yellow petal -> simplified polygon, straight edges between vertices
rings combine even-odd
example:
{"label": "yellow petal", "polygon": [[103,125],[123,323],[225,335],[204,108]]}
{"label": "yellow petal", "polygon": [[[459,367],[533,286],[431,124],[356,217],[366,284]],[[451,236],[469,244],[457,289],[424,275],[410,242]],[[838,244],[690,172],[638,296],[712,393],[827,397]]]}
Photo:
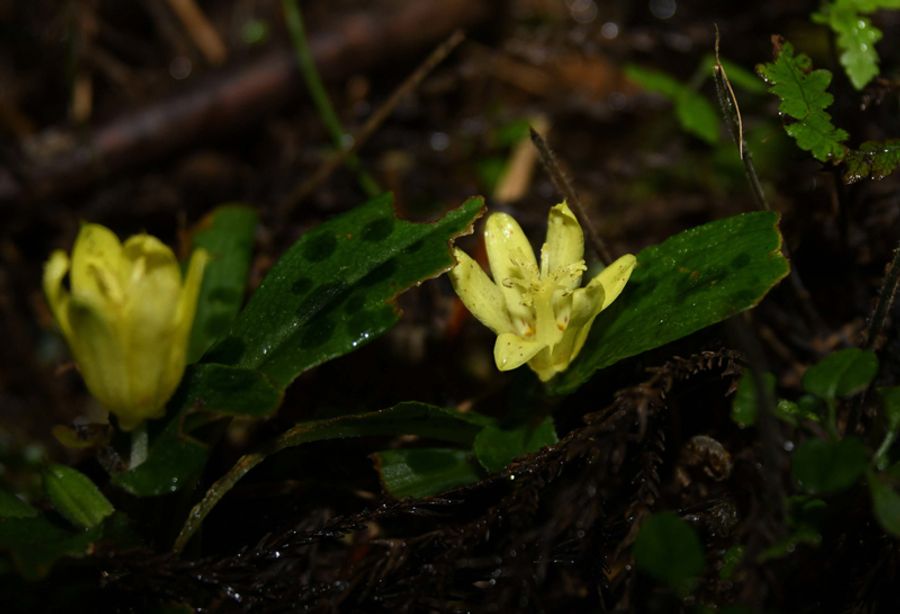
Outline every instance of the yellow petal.
{"label": "yellow petal", "polygon": [[[584,254],[584,236],[578,221],[565,202],[551,208],[548,219],[548,225],[546,239],[541,251],[541,275],[545,278],[583,260]],[[565,285],[565,289],[569,291],[581,285],[581,275],[563,275],[561,279]]]}
{"label": "yellow petal", "polygon": [[618,259],[607,267],[593,279],[591,281],[586,288],[601,286],[604,291],[602,302],[596,312],[598,313],[610,305],[620,294],[624,288],[636,264],[636,257],[630,254],[626,254]]}
{"label": "yellow petal", "polygon": [[69,293],[62,285],[63,280],[69,269],[69,258],[63,250],[55,250],[44,266],[43,286],[44,292],[52,313],[59,326],[68,341],[71,336],[71,328],[68,317],[68,305],[71,297]]}
{"label": "yellow petal", "polygon": [[514,369],[526,363],[539,352],[546,347],[537,340],[524,338],[512,333],[505,333],[498,336],[494,349],[494,356],[496,365],[500,371],[506,371]]}
{"label": "yellow petal", "polygon": [[553,362],[553,356],[556,352],[551,353],[549,348],[545,347],[530,360],[528,361],[528,365],[538,376],[540,380],[545,382],[551,379],[557,373],[563,369],[557,368]]}
{"label": "yellow petal", "polygon": [[108,317],[91,303],[82,303],[73,298],[69,303],[68,316],[73,333],[69,341],[70,349],[85,382],[92,395],[108,410],[119,415],[120,422],[122,418],[121,412],[128,412],[133,404],[131,386],[132,382],[128,370],[128,353],[123,343],[122,324],[120,320]]}
{"label": "yellow petal", "polygon": [[485,241],[491,272],[495,283],[499,288],[504,298],[507,310],[514,325],[522,332],[525,327],[522,322],[530,322],[532,315],[524,289],[538,281],[538,271],[533,249],[517,222],[506,213],[494,213],[487,220],[484,233]]}
{"label": "yellow petal", "polygon": [[451,270],[449,276],[455,291],[470,312],[483,324],[497,334],[514,331],[505,307],[505,302],[500,289],[489,278],[478,263],[457,247],[453,252],[458,264]]}
{"label": "yellow petal", "polygon": [[99,304],[110,301],[119,302],[123,296],[121,285],[123,270],[122,246],[115,234],[103,226],[96,224],[83,224],[77,237],[73,251],[70,277],[72,294],[81,303]]}

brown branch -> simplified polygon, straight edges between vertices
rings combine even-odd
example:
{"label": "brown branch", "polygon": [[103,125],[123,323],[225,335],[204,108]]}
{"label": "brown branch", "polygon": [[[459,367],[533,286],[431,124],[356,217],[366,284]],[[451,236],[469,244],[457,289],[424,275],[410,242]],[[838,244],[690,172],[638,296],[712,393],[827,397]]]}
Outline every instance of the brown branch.
{"label": "brown branch", "polygon": [[[37,200],[86,188],[103,177],[164,156],[207,137],[251,125],[286,101],[302,84],[290,49],[280,49],[244,66],[213,72],[169,96],[96,127],[83,135],[76,131],[49,129],[24,142],[15,156],[17,160],[9,170],[0,167],[0,206]],[[458,0],[419,0],[392,12],[367,11],[348,15],[331,27],[310,37],[310,46],[317,66],[326,79],[337,80],[379,64],[434,45],[457,29],[469,27],[485,20],[494,12],[490,4]]]}

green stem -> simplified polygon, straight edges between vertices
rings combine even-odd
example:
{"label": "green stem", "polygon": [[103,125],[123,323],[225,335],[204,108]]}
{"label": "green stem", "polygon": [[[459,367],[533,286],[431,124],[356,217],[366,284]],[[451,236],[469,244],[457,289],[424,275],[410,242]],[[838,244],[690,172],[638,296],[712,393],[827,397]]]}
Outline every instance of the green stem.
{"label": "green stem", "polygon": [[[299,68],[321,119],[338,150],[345,150],[349,146],[346,140],[347,134],[344,130],[328,96],[317,69],[309,46],[301,13],[296,0],[281,0],[286,24],[295,50]],[[371,176],[363,169],[357,156],[351,155],[346,158],[346,165],[355,172],[360,186],[369,197],[373,197],[381,193],[380,188]]]}
{"label": "green stem", "polygon": [[882,442],[874,456],[873,461],[876,468],[880,471],[886,470],[889,461],[888,456],[889,451],[896,439],[897,435],[897,430],[889,430],[886,434]]}
{"label": "green stem", "polygon": [[131,436],[131,446],[129,464],[129,469],[134,469],[146,461],[148,454],[148,440],[149,442],[146,421],[132,431]]}

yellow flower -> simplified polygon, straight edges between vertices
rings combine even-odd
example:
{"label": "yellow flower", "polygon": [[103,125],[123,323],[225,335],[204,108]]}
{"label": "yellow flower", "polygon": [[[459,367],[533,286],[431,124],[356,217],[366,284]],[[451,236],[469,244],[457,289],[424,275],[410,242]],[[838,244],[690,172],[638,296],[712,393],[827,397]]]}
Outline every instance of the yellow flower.
{"label": "yellow flower", "polygon": [[637,261],[633,255],[623,256],[607,267],[582,288],[581,279],[586,267],[583,257],[584,237],[581,226],[564,201],[550,210],[546,240],[541,250],[541,262],[539,268],[532,248],[517,222],[506,213],[494,213],[487,219],[484,235],[493,282],[477,263],[463,251],[455,249],[457,264],[449,274],[457,294],[475,317],[498,335],[494,350],[495,363],[501,371],[512,370],[526,363],[544,382],[566,369],[582,348],[594,319],[620,295]]}
{"label": "yellow flower", "polygon": [[[191,259],[184,283],[178,263],[171,249],[154,237],[144,234],[132,236],[122,244],[113,232],[99,224],[84,224],[77,237],[71,260],[63,250],[56,250],[45,264],[43,285],[48,302],[89,390],[109,412],[115,413],[122,429],[131,430],[147,419],[162,417],[166,403],[176,389],[185,369],[187,347],[203,273],[208,257],[204,250],[196,250]],[[64,288],[63,281],[68,272],[70,289]]]}

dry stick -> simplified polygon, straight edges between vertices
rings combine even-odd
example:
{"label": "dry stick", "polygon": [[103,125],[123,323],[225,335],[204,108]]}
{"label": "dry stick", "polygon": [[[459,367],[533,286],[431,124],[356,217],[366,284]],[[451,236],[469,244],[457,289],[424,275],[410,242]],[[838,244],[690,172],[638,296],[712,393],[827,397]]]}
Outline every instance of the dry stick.
{"label": "dry stick", "polygon": [[[332,105],[320,76],[308,41],[302,16],[297,0],[283,0],[282,4],[285,22],[295,49],[299,68],[321,119],[330,135],[338,152],[346,150],[346,133]],[[378,195],[381,191],[374,179],[365,171],[359,159],[354,155],[347,155],[344,159],[350,169],[356,173],[360,186],[369,198]]]}
{"label": "dry stick", "polygon": [[894,251],[893,257],[886,271],[873,313],[869,322],[864,345],[868,349],[879,350],[881,345],[879,341],[900,282],[900,241]]}
{"label": "dry stick", "polygon": [[[767,211],[771,210],[754,165],[751,153],[743,136],[743,122],[738,102],[719,55],[719,31],[716,25],[715,50],[715,62],[713,70],[718,102],[728,131],[739,150],[739,154],[744,167],[746,176],[758,208]],[[791,267],[789,277],[791,287],[801,308],[814,329],[821,330],[827,329],[825,322],[814,307],[809,293],[795,268]],[[786,258],[791,258],[787,244],[782,242],[782,249]]]}
{"label": "dry stick", "polygon": [[[863,347],[875,351],[880,351],[882,343],[881,337],[900,282],[900,242],[898,242],[893,257],[886,270],[864,340]],[[863,408],[867,401],[868,391],[864,391],[851,406],[847,420],[846,433],[855,433],[862,420]]]}
{"label": "dry stick", "polygon": [[466,38],[462,30],[457,30],[434,50],[416,69],[367,120],[360,131],[355,135],[352,146],[341,151],[320,165],[313,175],[294,188],[278,207],[278,217],[283,220],[297,204],[314,192],[335,170],[358,151],[381,126],[405,96],[416,88],[427,75],[439,64]]}
{"label": "dry stick", "polygon": [[586,213],[573,187],[557,163],[555,155],[544,139],[534,128],[530,128],[531,139],[540,155],[543,166],[550,176],[553,183],[557,190],[567,201],[581,225],[587,230],[587,235],[593,249],[604,264],[609,265],[613,260],[607,246],[598,233],[590,218]]}
{"label": "dry stick", "polygon": [[209,63],[215,65],[221,65],[227,58],[227,50],[219,34],[203,12],[197,5],[194,0],[168,0],[168,3],[190,35],[193,41]]}
{"label": "dry stick", "polygon": [[[89,187],[102,178],[153,160],[169,158],[172,153],[208,137],[253,126],[285,103],[297,91],[299,80],[293,49],[277,49],[247,63],[212,72],[187,83],[164,98],[140,106],[92,128],[66,131],[51,128],[29,137],[4,160],[13,168],[0,167],[0,212],[6,205],[21,206]],[[457,29],[474,26],[494,16],[502,3],[474,2],[470,0],[421,0],[399,4],[394,11],[361,10],[347,13],[327,28],[310,35],[308,40],[318,71],[329,79],[336,80],[371,69],[379,63],[430,47]],[[151,13],[163,5],[156,0],[144,2]],[[168,17],[169,11],[156,11]]]}

